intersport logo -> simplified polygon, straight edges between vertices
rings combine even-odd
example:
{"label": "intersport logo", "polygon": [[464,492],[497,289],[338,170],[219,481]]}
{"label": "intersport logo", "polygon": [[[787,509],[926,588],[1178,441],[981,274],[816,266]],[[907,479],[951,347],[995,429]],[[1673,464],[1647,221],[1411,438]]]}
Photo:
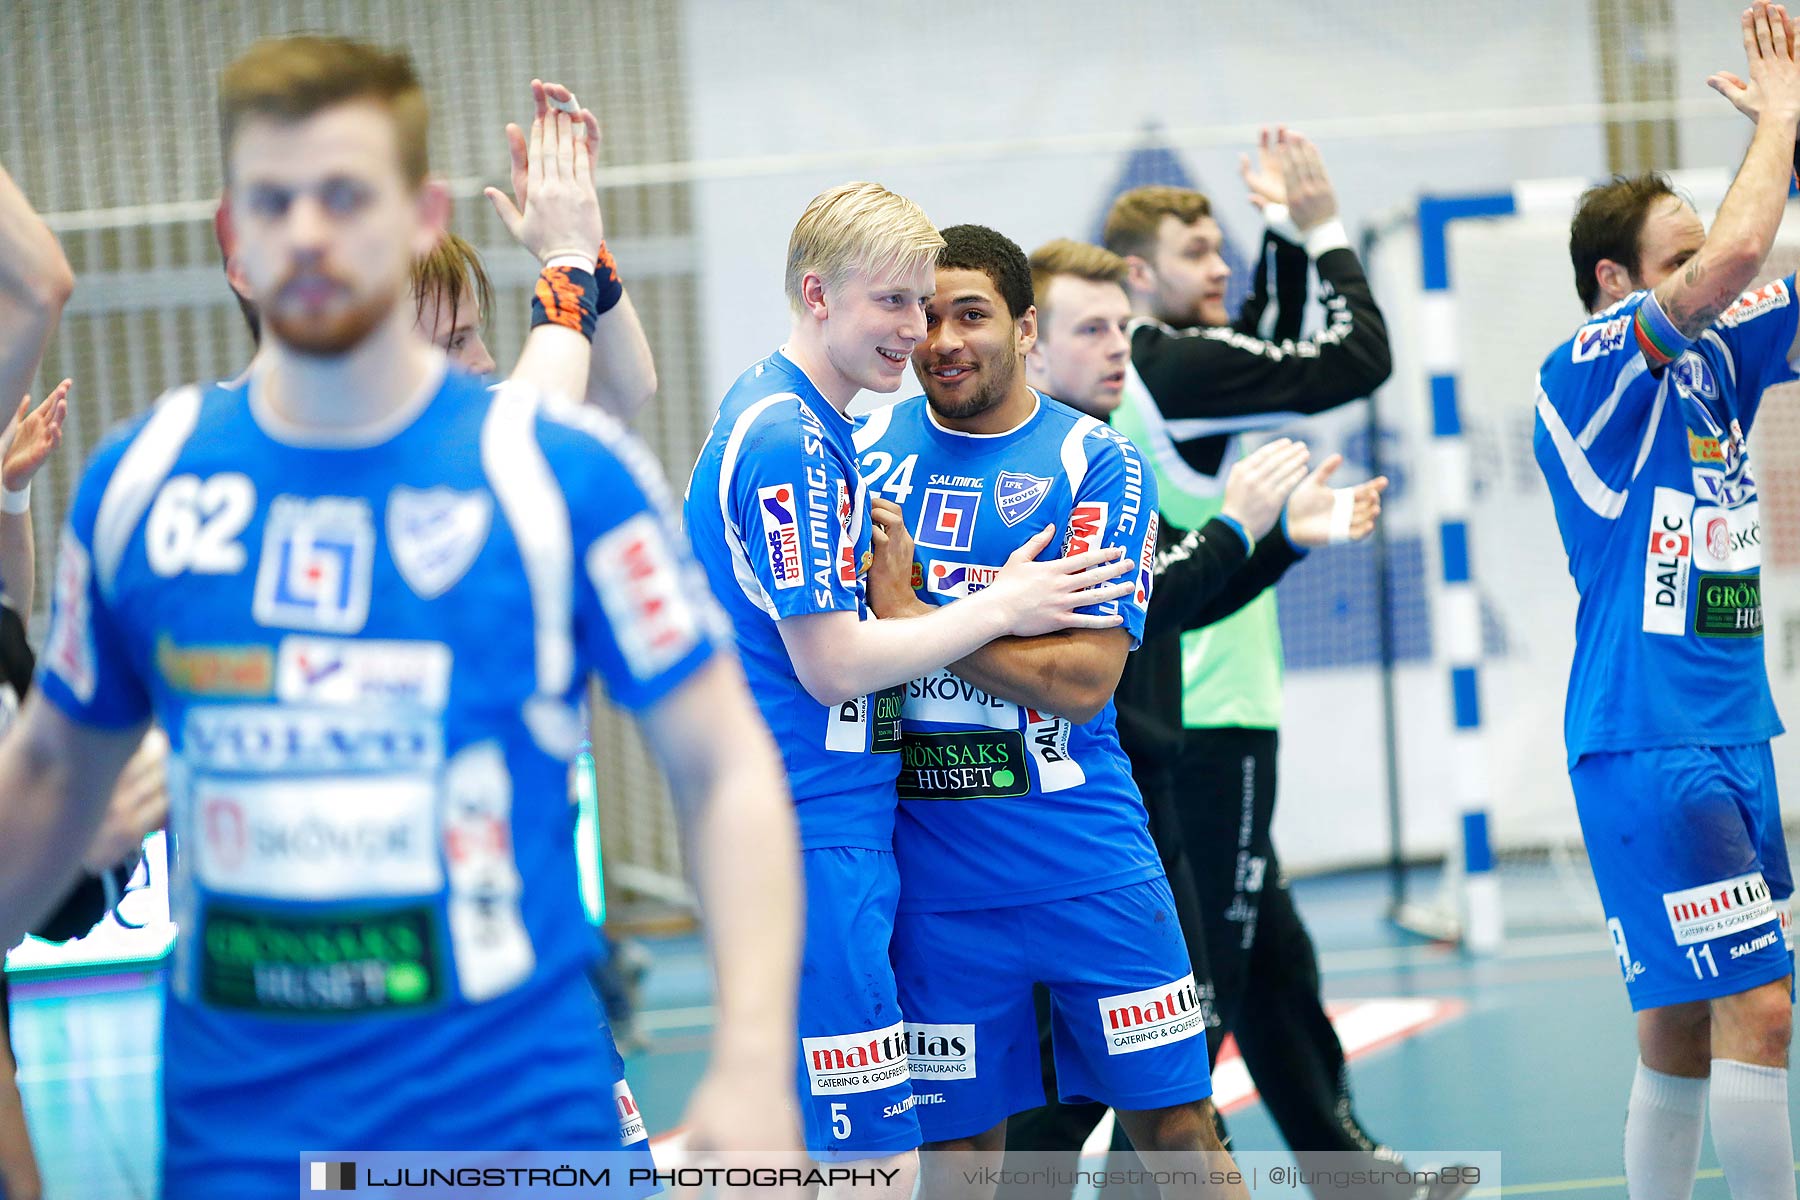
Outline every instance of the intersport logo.
{"label": "intersport logo", "polygon": [[792,483],[759,488],[758,497],[765,544],[773,580],[777,589],[785,590],[804,585],[804,571],[800,557],[795,492]]}

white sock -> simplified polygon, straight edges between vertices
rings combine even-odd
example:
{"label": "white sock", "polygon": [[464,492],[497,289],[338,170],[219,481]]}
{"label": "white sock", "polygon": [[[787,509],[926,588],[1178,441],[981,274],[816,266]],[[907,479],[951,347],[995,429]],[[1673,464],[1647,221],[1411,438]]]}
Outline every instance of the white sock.
{"label": "white sock", "polygon": [[1789,1122],[1788,1070],[1716,1058],[1712,1061],[1710,1104],[1713,1142],[1733,1200],[1796,1200],[1793,1140]]}
{"label": "white sock", "polygon": [[1630,1200],[1691,1200],[1699,1159],[1707,1105],[1708,1079],[1666,1075],[1650,1068],[1639,1060],[1631,1092],[1625,1129],[1624,1158]]}

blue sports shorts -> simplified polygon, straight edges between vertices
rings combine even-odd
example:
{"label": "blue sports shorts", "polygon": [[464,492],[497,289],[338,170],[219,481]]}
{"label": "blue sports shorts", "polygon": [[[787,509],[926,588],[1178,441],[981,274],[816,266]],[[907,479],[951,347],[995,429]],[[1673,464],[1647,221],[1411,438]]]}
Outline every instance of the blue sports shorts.
{"label": "blue sports shorts", "polygon": [[1032,986],[1046,984],[1052,1000],[1052,1037],[1059,1091],[1064,1102],[1097,1101],[1128,1111],[1162,1108],[1203,1099],[1211,1094],[1203,1012],[1167,880],[1161,877],[1085,896],[993,909],[899,914],[894,934],[893,959],[911,1052],[915,1111],[927,1142],[967,1137],[990,1129],[1010,1115],[1045,1103]]}
{"label": "blue sports shorts", "polygon": [[1634,1011],[1740,993],[1792,974],[1793,962],[1785,924],[1793,883],[1781,822],[1772,757],[1767,742],[1729,747],[1681,747],[1586,755],[1570,772],[1590,860]]}

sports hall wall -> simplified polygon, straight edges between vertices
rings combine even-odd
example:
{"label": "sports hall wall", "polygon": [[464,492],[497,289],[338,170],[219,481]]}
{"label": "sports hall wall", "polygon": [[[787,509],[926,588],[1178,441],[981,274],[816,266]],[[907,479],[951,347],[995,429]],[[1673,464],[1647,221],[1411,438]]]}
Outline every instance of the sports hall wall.
{"label": "sports hall wall", "polygon": [[[1320,142],[1352,232],[1385,231],[1373,276],[1395,336],[1396,376],[1380,397],[1379,451],[1396,484],[1387,510],[1406,852],[1442,852],[1452,835],[1449,697],[1433,628],[1429,580],[1436,579],[1416,312],[1417,260],[1406,222],[1420,195],[1506,191],[1516,180],[1606,173],[1609,119],[1656,119],[1672,132],[1673,167],[1732,167],[1750,127],[1702,84],[1709,72],[1741,65],[1732,1],[1538,0],[1448,6],[1417,0],[1300,3],[1052,0],[902,6],[798,0],[368,0],[216,3],[193,0],[11,0],[0,8],[0,93],[25,100],[0,111],[0,159],[59,232],[81,282],[44,368],[44,378],[75,377],[69,438],[42,491],[60,500],[93,441],[169,385],[237,373],[251,348],[220,275],[210,216],[221,184],[212,91],[219,67],[255,36],[310,28],[407,45],[433,100],[433,167],[456,182],[456,228],[483,249],[499,289],[488,341],[503,365],[518,353],[534,264],[510,244],[479,192],[506,172],[502,124],[526,116],[532,76],[567,81],[605,123],[602,181],[608,235],[654,346],[663,390],[639,425],[679,488],[723,390],[742,367],[780,342],[788,321],[780,283],[788,229],[811,194],[847,178],[875,178],[917,199],[939,223],[989,223],[1029,248],[1055,235],[1090,237],[1120,183],[1186,179],[1209,193],[1238,254],[1254,252],[1260,228],[1236,174],[1260,123],[1286,120]],[[1289,661],[1279,838],[1291,869],[1378,861],[1389,849],[1372,550],[1321,550],[1281,586]],[[632,734],[603,711],[596,736],[610,881],[653,890],[678,887],[674,835],[660,788]],[[1372,445],[1361,405],[1298,427],[1320,454],[1342,448],[1360,472]],[[1530,376],[1547,345],[1516,362],[1520,413],[1531,406]],[[1532,302],[1580,318],[1566,281]],[[36,506],[40,545],[53,543],[61,503]]]}

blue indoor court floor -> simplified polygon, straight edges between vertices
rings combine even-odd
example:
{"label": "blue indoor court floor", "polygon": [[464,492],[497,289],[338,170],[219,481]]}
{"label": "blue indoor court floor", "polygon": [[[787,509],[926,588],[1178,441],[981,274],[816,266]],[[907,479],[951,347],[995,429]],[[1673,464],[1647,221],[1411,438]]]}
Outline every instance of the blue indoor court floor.
{"label": "blue indoor court floor", "polygon": [[[1351,1072],[1358,1110],[1367,1128],[1420,1163],[1454,1161],[1456,1151],[1500,1151],[1507,1196],[1623,1197],[1621,1142],[1624,1108],[1634,1062],[1632,1022],[1610,942],[1603,931],[1514,940],[1496,957],[1481,960],[1395,932],[1383,919],[1388,881],[1373,872],[1297,881],[1296,894],[1321,950],[1328,1002],[1353,1053]],[[159,997],[153,975],[22,983],[14,989],[14,1030],[23,1092],[50,1200],[148,1200],[155,1188]],[[627,1060],[630,1080],[653,1135],[677,1129],[686,1095],[701,1073],[712,1013],[703,946],[696,936],[647,941],[654,960],[644,987],[640,1025],[650,1045]],[[1278,1151],[1280,1138],[1258,1101],[1248,1098],[1226,1106],[1237,1149]],[[1695,1200],[1723,1200],[1728,1194],[1708,1145]],[[1222,1063],[1219,1093],[1228,1100],[1242,1089]]]}

